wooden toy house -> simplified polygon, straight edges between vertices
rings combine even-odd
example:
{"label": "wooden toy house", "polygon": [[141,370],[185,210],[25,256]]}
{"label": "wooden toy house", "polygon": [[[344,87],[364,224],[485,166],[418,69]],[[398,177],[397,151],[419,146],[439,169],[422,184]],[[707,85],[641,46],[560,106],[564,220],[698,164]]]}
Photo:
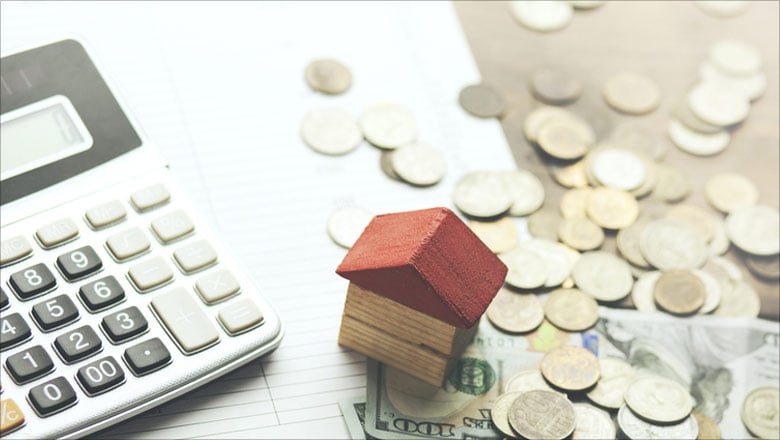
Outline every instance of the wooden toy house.
{"label": "wooden toy house", "polygon": [[453,212],[446,208],[433,208],[423,210],[381,215],[373,219],[339,265],[336,272],[350,281],[339,334],[339,343],[437,386],[442,385],[446,375],[475,335],[480,318],[503,283],[508,269]]}

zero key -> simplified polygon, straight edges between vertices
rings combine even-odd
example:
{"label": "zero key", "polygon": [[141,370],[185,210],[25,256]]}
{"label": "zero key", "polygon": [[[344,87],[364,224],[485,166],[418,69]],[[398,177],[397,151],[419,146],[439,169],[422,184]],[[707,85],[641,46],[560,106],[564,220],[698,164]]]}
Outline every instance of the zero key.
{"label": "zero key", "polygon": [[7,399],[0,401],[0,434],[4,435],[23,426],[25,419],[22,411],[13,399]]}

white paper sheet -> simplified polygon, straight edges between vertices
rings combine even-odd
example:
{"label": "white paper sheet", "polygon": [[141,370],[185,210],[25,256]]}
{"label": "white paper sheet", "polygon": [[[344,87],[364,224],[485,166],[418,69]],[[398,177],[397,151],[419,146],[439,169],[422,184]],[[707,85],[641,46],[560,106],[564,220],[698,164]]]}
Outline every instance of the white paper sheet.
{"label": "white paper sheet", "polygon": [[[337,334],[347,283],[333,272],[346,252],[331,242],[325,231],[327,217],[337,206],[358,205],[378,213],[451,205],[451,192],[458,177],[468,170],[515,167],[498,121],[477,119],[466,114],[456,103],[460,88],[480,78],[450,3],[170,3],[3,3],[1,11],[2,51],[36,44],[62,36],[76,35],[86,41],[151,140],[156,142],[171,164],[171,169],[211,218],[280,314],[288,332],[280,348],[272,354],[187,395],[103,433],[107,436],[130,435],[137,438],[186,437],[348,437],[337,401],[365,391],[365,358],[336,344]],[[377,100],[393,101],[408,107],[416,117],[420,141],[444,150],[449,168],[445,179],[433,188],[414,188],[386,178],[379,168],[380,151],[366,143],[345,157],[326,157],[311,151],[299,138],[299,122],[307,110],[323,106],[338,106],[358,115],[363,107]],[[302,76],[307,62],[320,57],[332,57],[343,61],[353,72],[353,87],[342,96],[327,96],[310,91]]]}

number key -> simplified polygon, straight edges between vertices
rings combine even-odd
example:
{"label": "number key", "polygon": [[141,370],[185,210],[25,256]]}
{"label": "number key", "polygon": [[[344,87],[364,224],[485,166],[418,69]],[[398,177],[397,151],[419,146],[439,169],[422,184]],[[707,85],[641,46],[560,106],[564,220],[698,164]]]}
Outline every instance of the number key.
{"label": "number key", "polygon": [[121,301],[125,298],[125,292],[114,276],[109,276],[87,284],[86,284],[79,289],[79,296],[88,309],[93,313],[107,308]]}
{"label": "number key", "polygon": [[58,328],[78,318],[79,313],[74,303],[67,295],[63,294],[37,304],[33,306],[31,314],[40,328],[45,332]]}
{"label": "number key", "polygon": [[66,279],[70,281],[85,277],[101,269],[103,265],[101,261],[91,246],[86,246],[62,255],[57,258],[57,265]]}
{"label": "number key", "polygon": [[169,364],[171,360],[171,354],[159,338],[153,338],[133,346],[125,350],[124,357],[133,372],[136,376],[141,376],[157,370]]}
{"label": "number key", "polygon": [[120,343],[132,338],[145,332],[148,328],[148,323],[137,307],[133,306],[122,310],[104,317],[101,325],[113,343]]}
{"label": "number key", "polygon": [[33,387],[28,394],[30,402],[37,413],[42,417],[47,417],[68,407],[75,403],[77,399],[74,391],[72,387],[64,377],[58,377],[40,385]]}
{"label": "number key", "polygon": [[45,264],[40,263],[12,274],[9,281],[13,289],[22,300],[26,300],[52,289],[56,286],[56,280],[51,272]]}
{"label": "number key", "polygon": [[125,378],[124,372],[120,366],[113,358],[109,356],[93,362],[79,369],[76,376],[83,389],[88,395],[93,396],[102,393],[119,385],[124,382]]}
{"label": "number key", "polygon": [[0,351],[13,347],[26,340],[31,336],[30,328],[26,322],[19,313],[13,313],[13,314],[0,318]]}
{"label": "number key", "polygon": [[8,357],[6,360],[6,367],[12,378],[17,384],[22,384],[38,378],[53,370],[54,368],[53,362],[42,346],[38,345]]}
{"label": "number key", "polygon": [[54,345],[58,352],[66,363],[72,363],[80,360],[100,351],[102,347],[102,343],[95,331],[89,326],[84,326],[59,336],[55,340]]}
{"label": "number key", "polygon": [[0,401],[0,436],[7,434],[23,426],[25,422],[25,418],[23,413],[19,407],[13,399],[7,399]]}

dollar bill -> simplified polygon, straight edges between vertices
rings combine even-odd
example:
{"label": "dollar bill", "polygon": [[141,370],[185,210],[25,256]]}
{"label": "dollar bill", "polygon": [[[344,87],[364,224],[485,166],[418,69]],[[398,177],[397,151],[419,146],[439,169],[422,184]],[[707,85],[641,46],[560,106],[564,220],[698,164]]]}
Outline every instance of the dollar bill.
{"label": "dollar bill", "polygon": [[376,438],[365,432],[365,413],[366,399],[365,395],[359,395],[339,402],[339,406],[344,417],[350,436],[354,440],[372,440]]}
{"label": "dollar bill", "polygon": [[559,345],[578,345],[586,347],[600,357],[612,356],[626,360],[638,370],[652,372],[675,380],[687,387],[696,401],[695,409],[719,423],[723,438],[751,438],[740,419],[740,410],[744,398],[751,389],[766,385],[777,386],[780,376],[780,332],[776,323],[760,320],[704,316],[677,318],[662,314],[650,314],[626,310],[608,309],[601,307],[599,324],[585,333],[569,333],[558,330],[546,323],[536,331],[526,336],[516,336],[500,333],[484,319],[476,337],[442,388],[433,387],[395,369],[369,360],[365,418],[365,432],[377,438],[421,439],[425,438],[480,439],[503,438],[491,423],[490,408],[503,390],[502,382],[520,370],[536,369],[543,354]]}

